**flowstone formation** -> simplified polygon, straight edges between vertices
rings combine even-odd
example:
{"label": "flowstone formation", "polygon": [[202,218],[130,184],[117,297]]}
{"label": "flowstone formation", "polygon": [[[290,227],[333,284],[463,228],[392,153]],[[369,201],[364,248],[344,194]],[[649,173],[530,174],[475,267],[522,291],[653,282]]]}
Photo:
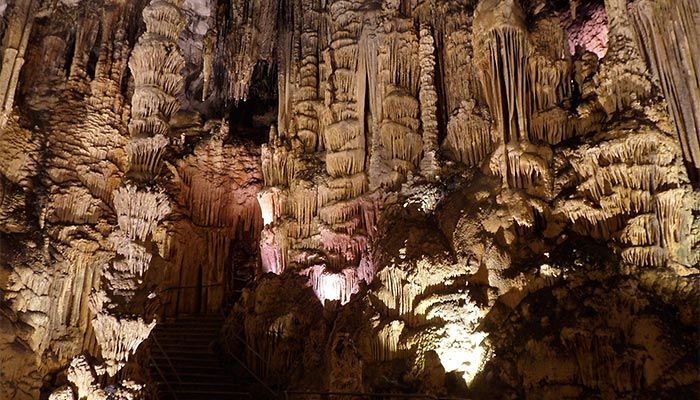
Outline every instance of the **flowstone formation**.
{"label": "flowstone formation", "polygon": [[284,0],[13,0],[0,2],[1,67],[0,72],[0,399],[141,399],[157,394],[157,379],[145,368],[156,324],[185,315],[226,312],[218,347],[275,390],[410,393],[467,398],[689,398],[698,397],[700,325],[700,83],[700,5],[697,0]]}

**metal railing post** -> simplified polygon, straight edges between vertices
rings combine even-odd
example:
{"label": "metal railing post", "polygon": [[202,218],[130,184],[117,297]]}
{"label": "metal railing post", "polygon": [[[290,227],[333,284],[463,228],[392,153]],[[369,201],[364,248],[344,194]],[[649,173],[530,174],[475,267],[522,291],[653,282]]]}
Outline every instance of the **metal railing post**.
{"label": "metal railing post", "polygon": [[[175,399],[175,400],[179,400],[179,398],[162,371],[158,365],[158,364],[154,359],[151,351],[149,347],[148,349],[148,354],[150,359],[152,363],[155,367],[160,377],[166,385],[168,389]],[[156,386],[156,390],[157,392],[157,388]]]}
{"label": "metal railing post", "polygon": [[176,378],[181,385],[182,381],[180,377],[166,352],[164,350],[159,343],[154,335],[152,338],[154,342],[160,351],[164,356],[165,357],[167,362],[174,374]]}

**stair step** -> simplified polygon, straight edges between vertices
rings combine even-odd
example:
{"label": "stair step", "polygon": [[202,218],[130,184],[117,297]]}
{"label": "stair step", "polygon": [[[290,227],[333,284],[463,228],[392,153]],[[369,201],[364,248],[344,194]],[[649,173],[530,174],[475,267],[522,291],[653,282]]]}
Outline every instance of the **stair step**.
{"label": "stair step", "polygon": [[[197,389],[203,391],[219,391],[242,392],[247,392],[250,385],[250,383],[231,382],[222,381],[218,382],[208,382],[204,381],[200,382],[180,382],[175,379],[168,382],[171,387],[176,390],[182,389],[187,390]],[[157,385],[162,386],[167,386],[166,382],[156,382]]]}
{"label": "stair step", "polygon": [[162,356],[158,357],[154,355],[153,360],[157,362],[159,366],[162,365],[169,366],[169,363],[172,363],[175,368],[188,366],[202,366],[215,367],[222,368],[221,363],[217,358],[213,357],[202,358],[179,356],[168,356],[167,358]]}
{"label": "stair step", "polygon": [[173,399],[182,400],[256,400],[250,393],[217,393],[209,392],[187,391],[176,391],[176,397],[169,393],[165,392],[159,396],[159,400],[169,400]]}
{"label": "stair step", "polygon": [[159,343],[161,347],[155,346],[152,351],[154,353],[161,353],[161,348],[167,355],[171,352],[177,352],[182,351],[187,352],[206,353],[215,354],[215,352],[212,345],[208,343],[204,344],[184,344],[184,348],[182,344],[167,344]]}
{"label": "stair step", "polygon": [[218,333],[222,325],[218,325],[211,327],[201,326],[192,324],[194,325],[156,325],[155,331],[160,331],[169,333],[177,331],[184,331],[190,333],[209,333],[213,334]]}
{"label": "stair step", "polygon": [[158,339],[162,338],[165,340],[196,340],[213,339],[218,337],[218,332],[205,332],[180,329],[174,329],[166,331],[156,330],[153,333],[158,335],[157,337]]}
{"label": "stair step", "polygon": [[196,367],[200,368],[205,367],[210,367],[221,368],[223,364],[220,359],[213,355],[209,354],[199,356],[187,355],[170,355],[166,358],[165,356],[152,353],[152,360],[158,362],[158,365],[168,365],[169,362],[176,367]]}
{"label": "stair step", "polygon": [[191,345],[208,344],[213,342],[217,340],[217,337],[203,338],[187,338],[161,337],[157,337],[158,343],[162,345],[166,344],[171,345],[177,344],[180,345],[186,344],[187,345]]}
{"label": "stair step", "polygon": [[166,324],[174,324],[191,323],[204,324],[217,323],[221,323],[225,320],[223,316],[217,316],[215,317],[197,318],[185,317],[174,319],[168,319],[160,321],[159,325]]}
{"label": "stair step", "polygon": [[[217,340],[217,335],[194,335],[189,337],[181,337],[183,338],[174,337],[154,336],[159,344],[178,344],[182,345],[191,344],[195,345],[202,344],[206,344],[211,343]],[[159,335],[156,332],[155,335]]]}
{"label": "stair step", "polygon": [[177,381],[178,376],[182,382],[188,382],[191,380],[213,381],[222,380],[228,380],[233,379],[236,381],[241,381],[241,379],[234,379],[231,375],[223,373],[219,371],[213,371],[209,373],[182,371],[176,368],[177,376],[170,370],[161,370],[163,377],[169,380],[172,378]]}
{"label": "stair step", "polygon": [[167,353],[169,349],[178,350],[183,350],[189,352],[206,353],[210,353],[214,354],[214,351],[212,349],[213,345],[212,342],[193,343],[179,342],[180,343],[170,342],[165,343],[158,341],[159,346],[155,346],[155,349],[159,350],[162,349]]}
{"label": "stair step", "polygon": [[[221,371],[221,368],[191,368],[187,369],[183,368],[178,368],[176,365],[175,370],[182,380],[189,377],[199,378],[205,376],[211,378],[231,379],[235,374]],[[171,377],[176,381],[175,375],[169,367],[164,367],[159,365],[160,371],[154,368],[151,368],[151,374],[153,377],[157,377],[161,376],[161,372],[169,382]]]}
{"label": "stair step", "polygon": [[251,377],[240,368],[224,365],[215,346],[220,331],[224,323],[224,317],[217,314],[207,315],[184,316],[175,320],[161,321],[152,333],[154,339],[150,345],[151,362],[150,371],[153,378],[164,382],[156,382],[159,400],[214,400],[219,399],[244,400],[261,400],[250,394],[251,388],[256,387]]}
{"label": "stair step", "polygon": [[214,331],[220,329],[222,325],[223,321],[220,322],[204,323],[191,322],[193,323],[182,323],[160,324],[156,324],[156,330],[167,328],[184,328],[198,330]]}

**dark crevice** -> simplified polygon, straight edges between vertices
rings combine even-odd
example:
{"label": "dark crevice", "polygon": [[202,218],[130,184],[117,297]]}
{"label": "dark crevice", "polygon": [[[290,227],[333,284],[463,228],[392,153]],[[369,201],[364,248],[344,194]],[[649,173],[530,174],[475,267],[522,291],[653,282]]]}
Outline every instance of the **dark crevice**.
{"label": "dark crevice", "polygon": [[254,68],[250,85],[248,98],[230,106],[228,119],[230,136],[232,139],[249,140],[259,145],[265,143],[268,139],[269,128],[276,121],[278,100],[277,83],[277,69],[275,64],[270,65],[267,61],[259,61]]}

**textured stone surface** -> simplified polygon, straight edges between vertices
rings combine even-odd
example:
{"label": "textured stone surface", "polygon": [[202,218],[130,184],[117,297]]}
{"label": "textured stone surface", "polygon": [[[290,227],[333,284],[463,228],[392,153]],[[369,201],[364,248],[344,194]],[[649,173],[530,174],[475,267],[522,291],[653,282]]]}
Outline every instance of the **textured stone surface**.
{"label": "textured stone surface", "polygon": [[164,317],[229,310],[220,345],[270,383],[301,390],[416,392],[477,398],[687,398],[698,396],[700,201],[698,186],[698,33],[700,14],[696,0],[598,0],[594,1],[502,0],[374,1],[120,0],[0,1],[0,399],[138,399],[152,392],[150,377],[140,368],[152,330]]}

